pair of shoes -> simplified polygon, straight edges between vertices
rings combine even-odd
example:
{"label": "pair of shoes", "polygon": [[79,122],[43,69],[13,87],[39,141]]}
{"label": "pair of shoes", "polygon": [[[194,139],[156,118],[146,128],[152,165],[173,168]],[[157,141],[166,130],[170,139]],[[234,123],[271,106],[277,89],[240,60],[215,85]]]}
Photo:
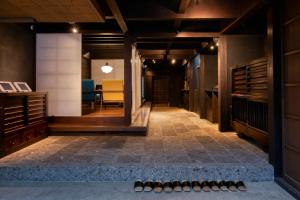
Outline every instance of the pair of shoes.
{"label": "pair of shoes", "polygon": [[173,186],[175,192],[180,192],[182,191],[187,192],[191,191],[191,182],[189,181],[183,181],[181,182],[177,180],[172,182]]}
{"label": "pair of shoes", "polygon": [[243,181],[235,181],[237,182],[232,181],[228,181],[224,184],[226,184],[226,186],[230,191],[235,192],[239,190],[240,191],[246,191],[246,187]]}

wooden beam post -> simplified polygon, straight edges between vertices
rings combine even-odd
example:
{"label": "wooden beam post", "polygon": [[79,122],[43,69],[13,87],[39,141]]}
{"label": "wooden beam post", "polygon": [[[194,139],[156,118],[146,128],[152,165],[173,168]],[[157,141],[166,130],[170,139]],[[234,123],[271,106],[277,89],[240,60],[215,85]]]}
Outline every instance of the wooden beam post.
{"label": "wooden beam post", "polygon": [[124,107],[125,119],[125,123],[126,125],[130,125],[131,123],[132,113],[132,62],[131,64],[132,56],[132,45],[134,45],[135,39],[135,37],[130,33],[128,31],[125,35],[125,39],[124,46],[125,46],[124,51]]}
{"label": "wooden beam post", "polygon": [[237,18],[223,29],[223,30],[219,33],[224,34],[228,32],[234,28],[249,17],[250,16],[256,11],[263,6],[263,2],[262,0],[258,0],[251,5]]}
{"label": "wooden beam post", "polygon": [[128,30],[127,26],[124,19],[118,6],[115,0],[106,0],[106,1],[112,12],[123,33],[126,33]]}

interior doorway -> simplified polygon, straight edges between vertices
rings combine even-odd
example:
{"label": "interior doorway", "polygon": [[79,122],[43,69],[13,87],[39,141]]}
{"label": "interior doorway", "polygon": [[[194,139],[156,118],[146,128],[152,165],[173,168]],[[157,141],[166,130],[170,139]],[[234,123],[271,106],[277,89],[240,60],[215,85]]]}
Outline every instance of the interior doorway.
{"label": "interior doorway", "polygon": [[157,77],[153,77],[153,88],[152,92],[153,96],[153,103],[157,105],[169,105],[169,77],[165,76],[155,76]]}

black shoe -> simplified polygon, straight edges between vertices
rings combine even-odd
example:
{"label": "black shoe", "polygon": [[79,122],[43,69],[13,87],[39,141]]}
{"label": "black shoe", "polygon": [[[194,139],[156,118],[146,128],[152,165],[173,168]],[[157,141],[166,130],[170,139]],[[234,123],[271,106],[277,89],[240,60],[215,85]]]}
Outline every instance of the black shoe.
{"label": "black shoe", "polygon": [[190,192],[191,190],[191,185],[190,181],[183,181],[182,184],[182,188],[184,192]]}
{"label": "black shoe", "polygon": [[201,183],[201,187],[203,191],[208,192],[212,191],[211,190],[210,185],[208,181],[202,181]]}
{"label": "black shoe", "polygon": [[220,184],[216,181],[210,181],[209,184],[212,191],[219,191],[220,190],[219,185]]}
{"label": "black shoe", "polygon": [[181,182],[176,180],[177,181],[173,181],[173,183],[172,183],[174,191],[179,192],[183,191],[182,190],[182,186]]}
{"label": "black shoe", "polygon": [[169,182],[164,182],[163,185],[163,189],[165,192],[169,192],[168,193],[173,191],[173,187],[172,183],[168,181]]}
{"label": "black shoe", "polygon": [[134,186],[135,193],[136,192],[142,192],[144,188],[144,185],[142,181],[138,180],[139,181],[135,181]]}
{"label": "black shoe", "polygon": [[234,181],[227,181],[226,183],[227,187],[230,191],[235,192],[237,191],[237,188]]}
{"label": "black shoe", "polygon": [[242,191],[246,191],[247,190],[245,185],[243,181],[237,181],[235,184],[238,189],[238,190]]}
{"label": "black shoe", "polygon": [[146,181],[144,184],[144,190],[145,192],[149,192],[153,190],[154,186],[154,183],[151,181]]}
{"label": "black shoe", "polygon": [[158,193],[162,192],[163,188],[163,184],[159,181],[155,181],[157,182],[154,182],[154,190],[157,194]]}
{"label": "black shoe", "polygon": [[192,188],[195,192],[200,192],[201,190],[201,185],[199,181],[193,181],[191,182]]}
{"label": "black shoe", "polygon": [[227,186],[226,181],[223,180],[219,182],[219,187],[221,191],[228,191],[228,187]]}

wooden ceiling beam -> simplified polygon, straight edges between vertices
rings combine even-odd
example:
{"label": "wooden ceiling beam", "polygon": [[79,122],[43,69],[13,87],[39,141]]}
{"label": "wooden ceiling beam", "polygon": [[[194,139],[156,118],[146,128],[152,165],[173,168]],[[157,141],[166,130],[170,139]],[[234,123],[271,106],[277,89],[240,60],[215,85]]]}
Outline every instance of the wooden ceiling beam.
{"label": "wooden ceiling beam", "polygon": [[[238,3],[234,0],[228,0],[220,2],[220,0],[202,0],[195,3],[191,2],[188,0],[181,0],[178,10],[178,13],[175,11],[163,6],[155,1],[135,1],[135,3],[127,7],[127,13],[125,17],[126,21],[148,21],[171,20],[196,20],[219,19],[233,19],[240,15],[240,10],[235,8],[238,8]],[[142,8],[148,8],[146,9],[140,9]]]}
{"label": "wooden ceiling beam", "polygon": [[239,16],[233,21],[225,27],[225,28],[220,31],[221,34],[225,34],[225,33],[229,32],[240,24],[252,15],[258,10],[263,7],[264,1],[262,0],[257,0],[257,1],[253,3]]}
{"label": "wooden ceiling beam", "polygon": [[123,33],[126,33],[128,30],[127,26],[124,19],[118,6],[116,1],[114,0],[106,0],[107,3],[117,22],[121,29]]}
{"label": "wooden ceiling beam", "polygon": [[[191,0],[180,0],[179,9],[178,8],[179,13],[185,13],[186,9],[187,9],[191,2]],[[181,24],[181,20],[175,20],[174,25],[175,29],[178,30],[179,30]]]}
{"label": "wooden ceiling beam", "polygon": [[164,55],[141,55],[142,58],[147,59],[163,59],[164,57]]}
{"label": "wooden ceiling beam", "polygon": [[166,50],[151,50],[143,49],[139,49],[140,54],[143,55],[164,55],[166,52]]}
{"label": "wooden ceiling beam", "polygon": [[137,33],[136,35],[137,39],[150,38],[202,38],[219,37],[220,35],[220,33],[218,32],[181,32],[177,33],[173,32],[156,32],[154,33]]}

